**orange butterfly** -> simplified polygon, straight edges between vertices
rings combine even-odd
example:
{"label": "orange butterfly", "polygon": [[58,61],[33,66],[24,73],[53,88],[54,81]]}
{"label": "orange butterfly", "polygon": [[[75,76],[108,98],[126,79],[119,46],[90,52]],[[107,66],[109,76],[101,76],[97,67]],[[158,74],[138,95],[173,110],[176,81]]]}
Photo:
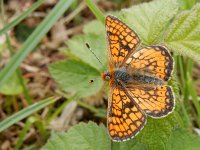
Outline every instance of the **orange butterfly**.
{"label": "orange butterfly", "polygon": [[137,34],[125,24],[118,19],[112,16],[106,16],[106,29],[108,45],[107,51],[109,60],[109,71],[102,74],[103,80],[109,81],[109,86],[110,88],[108,100],[107,123],[108,131],[110,136],[113,141],[124,141],[133,138],[139,133],[146,123],[147,115],[154,118],[161,118],[173,111],[175,103],[172,88],[166,84],[171,75],[173,68],[173,59],[166,47],[160,46],[153,46],[138,48],[140,44],[140,40]]}

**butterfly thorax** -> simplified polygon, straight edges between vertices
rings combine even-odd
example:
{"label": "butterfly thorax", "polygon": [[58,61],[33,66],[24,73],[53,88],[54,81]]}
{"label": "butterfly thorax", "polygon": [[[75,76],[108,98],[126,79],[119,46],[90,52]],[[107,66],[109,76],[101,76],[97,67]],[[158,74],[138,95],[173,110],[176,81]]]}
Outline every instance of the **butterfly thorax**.
{"label": "butterfly thorax", "polygon": [[115,70],[111,71],[113,72],[109,72],[107,71],[102,74],[102,76],[103,80],[112,82],[112,83],[114,82],[115,83],[119,82],[126,83],[131,80],[131,76],[125,71],[127,70],[121,69],[117,69]]}

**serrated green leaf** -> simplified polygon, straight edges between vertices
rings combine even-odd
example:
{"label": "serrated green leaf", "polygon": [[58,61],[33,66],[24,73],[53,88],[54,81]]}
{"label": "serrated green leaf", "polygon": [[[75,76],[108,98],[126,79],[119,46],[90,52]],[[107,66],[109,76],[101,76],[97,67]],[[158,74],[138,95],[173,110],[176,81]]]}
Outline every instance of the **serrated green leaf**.
{"label": "serrated green leaf", "polygon": [[197,61],[199,61],[200,59],[200,4],[197,4],[197,5],[193,7],[191,11],[185,11],[180,14],[173,22],[170,26],[168,33],[166,36],[166,42],[168,47],[175,52],[177,52],[183,55],[186,55]]}
{"label": "serrated green leaf", "polygon": [[43,150],[53,150],[57,149],[62,150],[76,150],[80,149],[85,150],[110,150],[111,146],[110,144],[110,140],[107,134],[106,128],[102,125],[98,125],[92,122],[87,123],[89,124],[83,123],[81,123],[77,125],[72,127],[67,133],[54,133],[47,143],[44,147]]}
{"label": "serrated green leaf", "polygon": [[18,79],[16,74],[14,74],[3,84],[4,85],[0,87],[0,93],[7,95],[15,95],[19,94],[23,92],[23,87],[21,85],[20,81]]}
{"label": "serrated green leaf", "polygon": [[[94,68],[83,62],[75,60],[70,60],[66,61],[67,60],[58,62],[55,63],[50,65],[49,68],[50,72],[53,77],[59,84],[63,90],[70,92],[74,92],[79,94],[79,96],[84,97],[94,94],[98,92],[102,86],[102,81],[100,77],[100,72],[98,71]],[[93,83],[89,83],[90,80],[94,80],[94,82]]]}
{"label": "serrated green leaf", "polygon": [[177,13],[178,9],[178,4],[176,0],[157,0],[149,3],[144,3],[140,5],[137,5],[127,9],[122,10],[121,15],[122,20],[126,23],[135,31],[136,31],[141,39],[143,44],[146,45],[160,44],[161,41],[162,43],[163,37],[163,33],[169,22],[174,16]]}
{"label": "serrated green leaf", "polygon": [[170,150],[198,150],[200,147],[200,137],[197,136],[192,134],[187,131],[180,128],[177,128],[177,129],[173,131],[167,143],[167,148],[165,149]]}
{"label": "serrated green leaf", "polygon": [[102,35],[100,34],[105,33],[105,28],[103,24],[99,21],[97,20],[95,20],[90,22],[84,26],[83,31],[85,34],[93,34]]}
{"label": "serrated green leaf", "polygon": [[147,123],[144,128],[141,132],[136,138],[139,142],[146,146],[147,146],[148,150],[158,150],[156,149],[162,150],[166,150],[166,146],[167,142],[170,137],[170,136],[173,131],[173,130],[177,124],[177,120],[175,116],[176,115],[173,111],[173,113],[166,117],[165,118],[157,119],[152,118],[148,117],[147,119]]}
{"label": "serrated green leaf", "polygon": [[[79,58],[83,61],[87,63],[95,68],[99,70],[104,70],[107,65],[106,45],[105,40],[105,35],[103,34],[84,34],[86,35],[82,35],[76,36],[71,39],[67,42],[67,44],[69,48],[69,52],[73,54],[75,56]],[[86,44],[87,42],[90,46],[92,50],[99,59],[102,62],[103,66],[98,62],[97,58],[90,52],[86,46]],[[92,30],[88,31],[90,30],[86,29],[86,32],[92,32]],[[101,28],[102,24],[98,23],[100,28]],[[97,26],[98,28],[98,25]]]}
{"label": "serrated green leaf", "polygon": [[135,139],[132,139],[127,141],[121,142],[113,142],[112,147],[113,150],[147,150],[145,146],[140,143]]}

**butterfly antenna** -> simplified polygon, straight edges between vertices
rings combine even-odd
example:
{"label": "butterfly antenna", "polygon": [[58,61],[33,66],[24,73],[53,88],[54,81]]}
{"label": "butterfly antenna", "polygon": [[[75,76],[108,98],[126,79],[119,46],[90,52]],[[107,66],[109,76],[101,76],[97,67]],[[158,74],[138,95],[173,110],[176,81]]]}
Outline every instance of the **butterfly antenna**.
{"label": "butterfly antenna", "polygon": [[91,53],[92,53],[102,66],[103,67],[104,67],[102,63],[96,55],[92,50],[89,45],[90,44],[86,43],[87,48],[89,49]]}

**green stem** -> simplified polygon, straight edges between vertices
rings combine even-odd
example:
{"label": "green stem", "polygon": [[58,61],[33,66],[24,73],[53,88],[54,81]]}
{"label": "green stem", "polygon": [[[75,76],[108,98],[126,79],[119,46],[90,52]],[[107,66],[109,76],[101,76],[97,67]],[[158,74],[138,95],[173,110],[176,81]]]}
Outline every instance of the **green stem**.
{"label": "green stem", "polygon": [[95,5],[94,1],[90,0],[85,0],[85,2],[90,9],[96,17],[96,18],[102,22],[103,25],[105,22],[105,18],[103,14],[99,8]]}
{"label": "green stem", "polygon": [[19,137],[16,144],[15,145],[14,150],[19,150],[19,149],[22,145],[25,138],[29,129],[30,129],[32,125],[36,120],[34,117],[29,117],[26,122],[24,127],[21,132],[20,131]]}

